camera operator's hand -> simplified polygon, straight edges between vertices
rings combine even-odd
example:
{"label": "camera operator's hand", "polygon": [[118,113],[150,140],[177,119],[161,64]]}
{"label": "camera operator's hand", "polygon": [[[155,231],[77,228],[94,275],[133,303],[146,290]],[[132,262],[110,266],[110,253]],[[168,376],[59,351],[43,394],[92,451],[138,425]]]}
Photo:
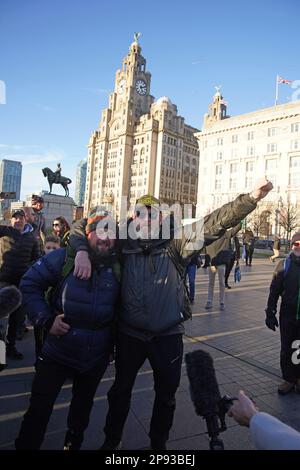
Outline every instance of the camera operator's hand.
{"label": "camera operator's hand", "polygon": [[234,401],[234,403],[231,407],[228,412],[228,416],[233,417],[238,424],[242,426],[249,426],[252,417],[259,411],[251,399],[247,396],[245,394],[241,389],[238,395],[238,399]]}

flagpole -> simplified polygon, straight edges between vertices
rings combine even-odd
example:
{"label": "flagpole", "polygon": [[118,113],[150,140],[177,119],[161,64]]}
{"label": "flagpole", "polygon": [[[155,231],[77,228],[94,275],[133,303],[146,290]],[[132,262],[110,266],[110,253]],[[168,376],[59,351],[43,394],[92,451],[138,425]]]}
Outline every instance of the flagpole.
{"label": "flagpole", "polygon": [[276,80],[276,87],[275,102],[275,106],[277,105],[278,99],[278,77],[279,77],[277,73]]}

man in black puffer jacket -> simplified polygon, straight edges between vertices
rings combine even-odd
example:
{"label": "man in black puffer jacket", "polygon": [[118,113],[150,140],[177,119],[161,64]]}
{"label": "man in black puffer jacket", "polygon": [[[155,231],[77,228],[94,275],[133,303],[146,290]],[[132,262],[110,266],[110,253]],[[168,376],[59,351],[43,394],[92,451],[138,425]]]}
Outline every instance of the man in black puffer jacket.
{"label": "man in black puffer jacket", "polygon": [[266,323],[267,327],[274,331],[279,325],[276,317],[278,297],[282,297],[279,316],[281,343],[280,362],[282,373],[283,381],[278,387],[278,393],[283,395],[295,390],[300,394],[300,364],[293,362],[295,350],[298,346],[293,346],[293,342],[300,339],[300,233],[296,233],[292,238],[292,250],[289,256],[284,260],[279,261],[276,267],[270,287],[270,291],[266,311]]}
{"label": "man in black puffer jacket", "polygon": [[[45,330],[47,334],[36,367],[36,374],[33,382],[29,408],[24,416],[20,431],[15,443],[18,450],[28,449],[35,450],[40,448],[54,404],[59,392],[67,378],[73,378],[72,398],[68,416],[68,430],[65,437],[64,449],[69,450],[79,450],[82,443],[98,385],[108,365],[112,344],[112,329],[117,299],[119,294],[120,270],[117,255],[114,248],[115,240],[110,232],[106,232],[104,238],[98,238],[96,231],[97,222],[102,216],[93,215],[86,227],[88,250],[92,264],[92,273],[90,282],[73,276],[75,254],[68,248],[57,249],[42,258],[27,271],[22,280],[20,286],[25,306],[29,306],[28,313],[29,318],[34,325]],[[49,287],[54,287],[52,295],[48,295],[48,303],[45,298],[45,294]]]}
{"label": "man in black puffer jacket", "polygon": [[[116,374],[115,381],[108,394],[109,408],[105,428],[106,439],[101,449],[114,449],[119,448],[124,425],[129,411],[132,391],[136,377],[145,360],[148,359],[153,370],[155,394],[155,398],[150,428],[151,448],[155,450],[165,450],[175,411],[175,396],[180,380],[183,351],[182,336],[184,332],[185,310],[184,280],[185,270],[192,256],[201,250],[203,246],[211,243],[224,234],[227,229],[236,225],[256,207],[256,203],[272,189],[272,184],[264,180],[258,183],[253,193],[241,195],[234,201],[223,206],[204,218],[204,241],[197,247],[197,243],[190,243],[191,237],[185,233],[177,237],[175,232],[167,237],[163,233],[164,226],[158,200],[149,194],[138,199],[133,219],[128,224],[128,236],[123,242],[122,252],[123,256],[122,289],[121,304],[118,321],[118,332],[116,348]],[[84,234],[84,220],[72,225],[70,237],[70,244],[77,252],[74,274],[87,279],[90,275],[90,266]],[[133,224],[139,232],[139,237],[134,238],[129,231]],[[179,273],[178,264],[183,267],[183,273]],[[159,231],[152,233],[153,226]]]}
{"label": "man in black puffer jacket", "polygon": [[[12,285],[18,286],[22,276],[34,260],[39,258],[39,252],[38,245],[33,235],[33,229],[31,225],[26,222],[25,212],[21,209],[13,212],[11,220],[11,226],[0,226],[0,287]],[[10,314],[8,322],[8,327],[6,339],[6,350],[7,356],[13,359],[23,359],[23,354],[16,350],[15,346],[17,331],[22,324],[24,318],[23,307],[21,306]]]}

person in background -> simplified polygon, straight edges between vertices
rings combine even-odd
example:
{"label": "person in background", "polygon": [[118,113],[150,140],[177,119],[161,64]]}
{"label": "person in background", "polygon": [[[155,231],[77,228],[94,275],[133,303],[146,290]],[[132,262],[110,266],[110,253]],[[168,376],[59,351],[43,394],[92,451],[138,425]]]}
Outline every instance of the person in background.
{"label": "person in background", "polygon": [[51,235],[47,235],[44,242],[44,254],[46,254],[46,255],[52,251],[60,248],[60,239],[58,236],[50,234]]}
{"label": "person in background", "polygon": [[255,240],[253,232],[249,229],[245,229],[245,232],[243,238],[243,244],[245,247],[245,256],[246,266],[251,266],[252,264],[252,259],[254,251],[254,244]]}
{"label": "person in background", "polygon": [[281,245],[280,238],[277,236],[275,236],[273,246],[273,252],[274,254],[268,259],[274,263],[277,258],[279,257],[280,253],[280,249]]}
{"label": "person in background", "polygon": [[32,223],[33,229],[33,234],[38,243],[40,253],[42,253],[43,248],[43,244],[46,234],[46,221],[42,211],[44,207],[44,199],[40,196],[33,194],[31,198],[31,206],[33,210],[34,216],[34,222]]}
{"label": "person in background", "polygon": [[[280,337],[281,341],[280,364],[282,373],[283,381],[278,387],[278,393],[284,395],[294,390],[300,394],[300,364],[294,363],[293,358],[294,353],[293,342],[300,339],[300,288],[299,284],[300,276],[300,232],[293,234],[292,241],[292,250],[288,257],[284,260],[279,261],[275,269],[272,280],[266,310],[266,318],[265,322],[267,327],[274,331],[280,325]],[[276,317],[278,300],[281,295],[281,301],[279,317],[279,324]]]}
{"label": "person in background", "polygon": [[63,216],[58,216],[60,217],[55,218],[52,225],[53,225],[53,234],[59,237],[61,247],[66,247],[68,244],[68,242],[70,234],[70,227],[67,221]]}
{"label": "person in background", "polygon": [[187,267],[186,274],[189,280],[189,299],[191,304],[194,304],[195,294],[195,281],[197,269],[202,265],[201,256],[198,254],[192,256],[190,261]]}
{"label": "person in background", "polygon": [[[32,207],[31,207],[26,206],[21,209],[24,211],[25,215],[25,227],[34,233],[35,213]],[[24,309],[23,312],[23,320],[21,323],[21,313],[20,316],[20,323],[17,329],[16,338],[19,342],[20,341],[22,340],[24,336],[29,330],[26,324],[25,313]],[[42,254],[43,253],[39,251],[41,247],[37,238],[37,244],[39,252],[38,254],[39,258]]]}
{"label": "person in background", "polygon": [[269,414],[264,412],[260,412],[254,402],[240,389],[237,400],[235,400],[228,412],[228,416],[232,417],[239,425],[249,427],[252,440],[258,450],[300,450],[300,433],[291,427],[283,423],[279,420]]}
{"label": "person in background", "polygon": [[208,271],[209,275],[208,297],[205,309],[208,310],[212,309],[213,305],[213,301],[215,280],[216,273],[218,273],[219,283],[219,294],[220,310],[225,310],[225,274],[227,266],[231,263],[232,256],[231,239],[237,234],[241,227],[241,222],[234,227],[226,231],[223,236],[210,245],[206,247],[206,253],[210,256],[211,262],[211,266]]}
{"label": "person in background", "polygon": [[[0,287],[6,287],[10,285],[18,286],[23,275],[34,260],[39,258],[39,251],[37,242],[33,234],[33,229],[31,225],[26,222],[26,216],[24,210],[21,209],[13,211],[11,219],[11,226],[0,226]],[[6,352],[8,358],[22,360],[24,355],[18,351],[15,346],[17,334],[18,330],[21,328],[24,321],[24,312],[22,305],[10,314],[8,321],[8,326],[6,338]]]}
{"label": "person in background", "polygon": [[230,242],[231,246],[231,258],[229,262],[226,266],[225,277],[225,286],[227,289],[231,289],[231,287],[228,283],[229,277],[235,262],[236,262],[236,266],[239,266],[240,254],[240,244],[237,235],[236,235],[232,237]]}

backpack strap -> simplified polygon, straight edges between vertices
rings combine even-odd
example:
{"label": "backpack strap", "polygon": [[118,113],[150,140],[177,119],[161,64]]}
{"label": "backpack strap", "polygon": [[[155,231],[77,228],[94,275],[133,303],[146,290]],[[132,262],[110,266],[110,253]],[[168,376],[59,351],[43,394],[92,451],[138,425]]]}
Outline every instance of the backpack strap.
{"label": "backpack strap", "polygon": [[49,288],[46,293],[46,300],[50,307],[58,293],[63,281],[72,271],[74,267],[75,261],[76,252],[69,246],[66,247],[64,263],[60,274],[60,278],[58,282],[55,286]]}

